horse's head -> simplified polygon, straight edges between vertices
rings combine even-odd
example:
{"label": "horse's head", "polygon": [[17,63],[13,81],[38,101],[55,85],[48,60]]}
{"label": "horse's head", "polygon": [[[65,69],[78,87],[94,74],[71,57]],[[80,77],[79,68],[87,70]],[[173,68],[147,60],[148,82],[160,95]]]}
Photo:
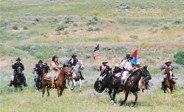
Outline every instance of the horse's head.
{"label": "horse's head", "polygon": [[16,70],[18,75],[21,74],[22,74],[22,68],[20,67],[18,67],[17,70]]}
{"label": "horse's head", "polygon": [[143,77],[147,77],[147,80],[151,80],[151,75],[147,69],[147,66],[145,66],[140,69],[141,74]]}
{"label": "horse's head", "polygon": [[84,65],[82,60],[80,60],[77,62],[77,66],[82,70],[84,69]]}
{"label": "horse's head", "polygon": [[70,73],[69,66],[64,64],[62,68],[62,72],[63,71],[65,75],[70,75]]}

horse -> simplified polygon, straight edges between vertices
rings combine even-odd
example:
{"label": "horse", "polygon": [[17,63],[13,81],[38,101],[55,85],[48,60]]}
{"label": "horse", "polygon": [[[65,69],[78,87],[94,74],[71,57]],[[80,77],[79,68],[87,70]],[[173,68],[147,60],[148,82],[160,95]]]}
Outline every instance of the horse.
{"label": "horse", "polygon": [[[59,73],[58,77],[55,81],[54,83],[55,85],[56,90],[57,88],[58,97],[60,97],[62,95],[63,91],[65,88],[65,84],[66,76],[69,75],[70,75],[69,69],[68,65],[66,65],[64,64],[61,71]],[[45,79],[47,75],[48,74],[44,72],[44,68],[43,69],[42,85],[42,97],[44,97],[45,89],[46,87],[47,89],[48,97],[50,95],[49,90],[51,88],[52,84],[51,80],[47,80]]]}
{"label": "horse", "polygon": [[74,90],[74,89],[76,86],[76,81],[79,81],[80,85],[80,91],[82,89],[82,85],[81,72],[84,68],[84,65],[82,61],[80,60],[79,60],[74,68],[72,69],[71,74],[68,78],[67,76],[68,82],[67,82],[69,86],[69,91]]}
{"label": "horse", "polygon": [[171,70],[169,70],[166,75],[166,79],[165,77],[164,82],[161,83],[163,83],[162,86],[164,93],[166,93],[166,89],[168,93],[172,93],[175,88],[175,81],[173,79],[173,75]]}
{"label": "horse", "polygon": [[16,74],[13,81],[12,80],[12,84],[15,88],[17,90],[18,86],[22,92],[23,89],[22,86],[24,82],[24,80],[22,76],[22,71],[23,71],[21,67],[18,67],[16,71]]}
{"label": "horse", "polygon": [[[116,103],[115,98],[117,93],[124,91],[125,91],[125,100],[122,102],[120,102],[120,105],[123,105],[126,101],[128,97],[129,92],[132,92],[135,96],[135,100],[132,106],[134,106],[136,104],[137,98],[138,97],[136,92],[139,91],[138,84],[138,83],[141,78],[142,75],[144,78],[144,80],[150,80],[151,78],[151,76],[148,70],[147,69],[146,65],[145,67],[139,69],[131,74],[129,78],[127,80],[123,88],[121,88],[119,87],[121,80],[121,78],[117,77],[114,75],[106,75],[104,78],[104,80],[99,88],[98,92],[100,93],[104,91],[105,88],[108,88],[109,90],[109,92],[108,92],[111,99],[111,102]],[[95,84],[97,84],[96,82]],[[112,94],[113,92],[113,96]]]}
{"label": "horse", "polygon": [[133,102],[132,106],[135,106],[136,103],[138,98],[137,92],[139,91],[138,85],[139,81],[143,75],[145,81],[148,82],[148,80],[151,80],[151,76],[148,70],[147,71],[147,66],[145,66],[135,71],[130,75],[125,83],[125,84],[123,88],[123,89],[125,92],[125,97],[124,101],[120,101],[120,105],[123,105],[126,101],[130,92],[132,92],[134,94],[135,98],[134,102]]}

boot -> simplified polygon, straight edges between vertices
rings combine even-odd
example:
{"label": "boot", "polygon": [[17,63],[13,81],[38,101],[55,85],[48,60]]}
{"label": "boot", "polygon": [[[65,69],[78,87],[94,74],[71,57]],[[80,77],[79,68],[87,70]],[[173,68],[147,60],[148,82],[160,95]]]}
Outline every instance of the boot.
{"label": "boot", "polygon": [[27,85],[26,80],[24,80],[23,85],[26,87],[28,87],[28,83]]}
{"label": "boot", "polygon": [[54,80],[52,80],[52,88],[55,88]]}

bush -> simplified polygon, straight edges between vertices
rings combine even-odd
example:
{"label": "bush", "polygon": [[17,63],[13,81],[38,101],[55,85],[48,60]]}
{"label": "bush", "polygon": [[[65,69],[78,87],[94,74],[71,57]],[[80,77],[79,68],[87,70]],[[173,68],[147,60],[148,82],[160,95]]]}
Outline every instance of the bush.
{"label": "bush", "polygon": [[130,35],[129,37],[133,39],[138,39],[138,36],[136,35]]}
{"label": "bush", "polygon": [[66,28],[65,27],[64,25],[61,25],[57,27],[56,30],[57,31],[62,31]]}
{"label": "bush", "polygon": [[14,30],[18,30],[18,26],[14,26],[12,27]]}
{"label": "bush", "polygon": [[181,24],[182,22],[182,20],[181,19],[177,19],[173,21],[173,24]]}
{"label": "bush", "polygon": [[63,22],[64,24],[68,24],[73,23],[73,17],[72,16],[69,16],[65,17],[65,18]]}
{"label": "bush", "polygon": [[160,29],[164,30],[168,30],[170,28],[166,25],[165,25]]}
{"label": "bush", "polygon": [[25,26],[22,28],[25,30],[29,29]]}
{"label": "bush", "polygon": [[184,66],[184,51],[179,51],[174,55],[175,61],[175,62],[183,66]]}
{"label": "bush", "polygon": [[93,27],[90,27],[86,30],[89,31],[93,31]]}
{"label": "bush", "polygon": [[95,15],[93,18],[89,20],[87,24],[90,25],[94,25],[98,24],[98,19]]}

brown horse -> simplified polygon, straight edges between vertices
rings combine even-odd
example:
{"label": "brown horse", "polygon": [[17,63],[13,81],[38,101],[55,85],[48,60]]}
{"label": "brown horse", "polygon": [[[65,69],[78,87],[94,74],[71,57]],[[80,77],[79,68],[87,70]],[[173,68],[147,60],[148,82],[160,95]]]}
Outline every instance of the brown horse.
{"label": "brown horse", "polygon": [[170,70],[167,74],[165,80],[164,78],[164,82],[162,82],[162,86],[164,93],[166,93],[166,89],[168,93],[172,93],[175,88],[175,83],[173,79],[173,74],[171,74]]}
{"label": "brown horse", "polygon": [[[70,74],[68,65],[66,65],[64,64],[61,71],[60,72],[57,79],[56,79],[54,83],[55,85],[56,90],[57,88],[58,97],[61,96],[65,87],[65,78],[66,80],[65,76]],[[45,90],[46,86],[47,88],[48,97],[50,95],[49,90],[50,89],[52,84],[51,80],[47,80],[45,79],[47,74],[43,72],[44,76],[43,74],[42,81],[42,97],[44,97]]]}
{"label": "brown horse", "polygon": [[13,81],[12,80],[12,84],[15,88],[16,90],[19,86],[20,90],[23,90],[22,86],[24,82],[24,80],[22,76],[22,71],[23,71],[21,67],[18,67],[16,71],[17,71]]}

